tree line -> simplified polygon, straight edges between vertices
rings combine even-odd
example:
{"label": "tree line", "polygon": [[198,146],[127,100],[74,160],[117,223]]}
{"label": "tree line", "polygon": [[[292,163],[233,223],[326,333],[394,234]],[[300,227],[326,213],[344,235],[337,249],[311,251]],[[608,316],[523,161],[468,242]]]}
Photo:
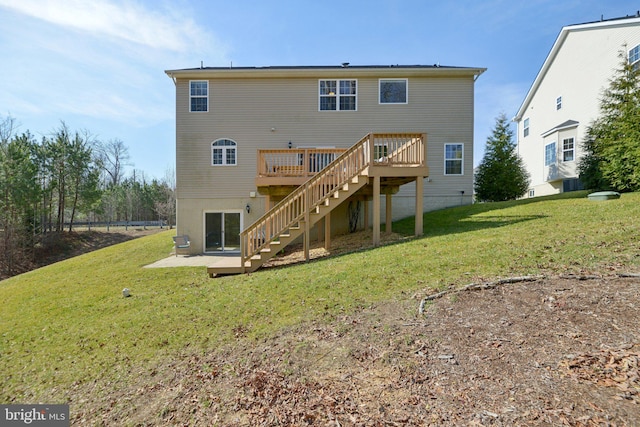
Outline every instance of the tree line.
{"label": "tree line", "polygon": [[9,276],[21,271],[35,257],[35,250],[44,235],[73,230],[74,223],[80,221],[101,222],[130,221],[163,221],[171,227],[175,222],[175,188],[173,175],[169,173],[162,179],[148,179],[142,171],[133,170],[128,176],[125,171],[129,165],[128,147],[120,140],[100,141],[87,131],[72,131],[64,122],[48,136],[37,138],[29,132],[18,133],[15,118],[5,116],[0,123],[0,275]]}

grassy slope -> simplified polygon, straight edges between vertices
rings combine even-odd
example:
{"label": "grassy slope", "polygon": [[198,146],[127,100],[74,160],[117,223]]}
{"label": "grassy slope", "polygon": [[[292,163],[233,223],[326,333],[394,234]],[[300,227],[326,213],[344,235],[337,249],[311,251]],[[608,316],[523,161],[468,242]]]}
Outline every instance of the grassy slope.
{"label": "grassy slope", "polygon": [[[110,247],[0,282],[0,391],[0,403],[66,402],[75,385],[100,381],[125,386],[132,376],[148,375],[154,365],[183,354],[211,350],[235,336],[262,337],[276,333],[283,327],[307,321],[319,321],[380,301],[407,297],[407,293],[501,276],[541,273],[584,273],[607,270],[640,271],[640,193],[624,194],[619,201],[591,202],[581,192],[560,197],[527,201],[475,205],[424,214],[425,234],[423,238],[292,267],[259,271],[253,274],[210,280],[204,268],[142,269],[144,265],[166,256],[172,247],[169,231]],[[412,232],[413,220],[394,223],[395,231]],[[127,286],[134,296],[125,299],[120,292]]]}

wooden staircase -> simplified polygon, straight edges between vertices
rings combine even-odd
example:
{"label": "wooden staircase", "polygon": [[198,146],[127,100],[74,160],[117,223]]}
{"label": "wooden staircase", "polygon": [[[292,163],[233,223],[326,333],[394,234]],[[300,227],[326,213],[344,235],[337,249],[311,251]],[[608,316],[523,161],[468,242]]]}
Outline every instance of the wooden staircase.
{"label": "wooden staircase", "polygon": [[396,181],[406,176],[412,180],[429,175],[426,165],[426,134],[368,134],[296,189],[240,234],[240,258],[233,258],[234,264],[216,265],[208,267],[208,272],[211,277],[219,275],[247,273],[256,270],[285,247],[301,236],[305,236],[305,247],[308,252],[308,239],[310,228],[327,215],[334,209],[364,187],[372,183],[375,176],[379,189],[380,177],[390,177]]}

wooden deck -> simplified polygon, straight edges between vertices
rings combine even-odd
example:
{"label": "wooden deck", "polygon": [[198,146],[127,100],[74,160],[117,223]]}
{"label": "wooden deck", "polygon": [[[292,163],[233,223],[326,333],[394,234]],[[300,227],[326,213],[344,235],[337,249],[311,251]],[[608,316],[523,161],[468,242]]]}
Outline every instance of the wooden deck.
{"label": "wooden deck", "polygon": [[[211,277],[226,274],[236,274],[254,271],[283,248],[298,238],[303,236],[305,255],[308,261],[310,228],[323,218],[325,222],[325,229],[330,231],[329,213],[336,207],[358,193],[370,196],[373,203],[373,245],[380,245],[380,194],[396,192],[399,186],[409,182],[416,182],[415,234],[422,234],[422,220],[423,178],[428,177],[429,173],[426,163],[426,134],[406,133],[392,134],[368,134],[349,149],[260,150],[258,154],[258,172],[256,184],[260,193],[267,195],[267,207],[270,197],[284,197],[254,223],[241,232],[241,250],[238,262],[230,260],[228,264],[211,266],[207,269]],[[391,217],[391,198],[387,198],[387,218]],[[325,241],[329,241],[329,236],[325,234]]]}

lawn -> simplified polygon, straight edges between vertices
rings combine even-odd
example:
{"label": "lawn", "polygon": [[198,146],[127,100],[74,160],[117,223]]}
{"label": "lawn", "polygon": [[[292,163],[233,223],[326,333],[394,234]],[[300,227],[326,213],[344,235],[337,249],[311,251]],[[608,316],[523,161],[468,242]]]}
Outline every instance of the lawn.
{"label": "lawn", "polygon": [[[584,193],[571,193],[560,196],[513,202],[478,204],[424,214],[424,236],[370,250],[355,252],[295,266],[260,270],[252,274],[209,279],[205,268],[146,269],[142,267],[168,255],[172,248],[171,231],[137,239],[70,259],[0,282],[0,373],[0,403],[68,403],[76,388],[95,383],[115,388],[129,385],[133,378],[151,375],[156,367],[184,355],[210,352],[234,339],[264,340],[287,328],[307,322],[328,322],[343,314],[381,302],[400,299],[425,288],[439,289],[503,277],[531,274],[583,274],[613,270],[640,272],[640,193],[623,194],[619,200],[590,202]],[[412,218],[395,223],[394,230],[409,235],[414,231]],[[122,288],[130,288],[132,296],[123,299]]]}

